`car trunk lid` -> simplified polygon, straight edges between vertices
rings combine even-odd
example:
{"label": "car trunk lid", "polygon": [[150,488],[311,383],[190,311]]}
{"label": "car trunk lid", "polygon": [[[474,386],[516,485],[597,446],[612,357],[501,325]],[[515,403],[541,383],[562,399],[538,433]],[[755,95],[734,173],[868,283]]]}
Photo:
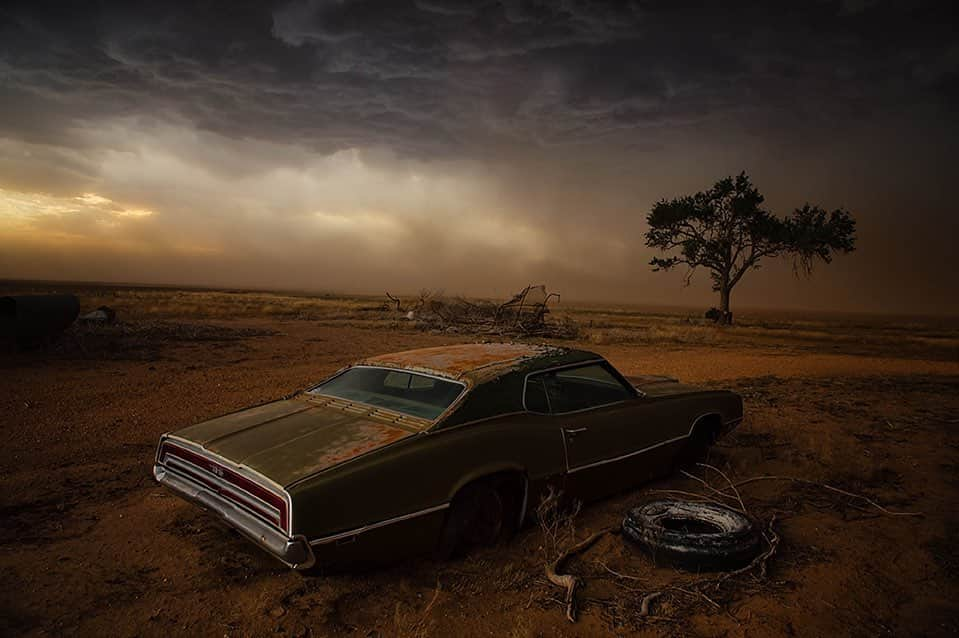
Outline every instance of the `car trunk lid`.
{"label": "car trunk lid", "polygon": [[195,442],[210,452],[253,470],[281,485],[286,485],[409,437],[422,430],[423,422],[381,409],[322,396],[313,397],[301,396],[292,399],[274,402],[207,421],[176,432],[176,436]]}
{"label": "car trunk lid", "polygon": [[664,397],[704,392],[708,392],[710,390],[697,386],[681,383],[677,379],[665,376],[651,375],[642,375],[640,376],[631,376],[626,378],[630,383],[646,396],[651,397]]}

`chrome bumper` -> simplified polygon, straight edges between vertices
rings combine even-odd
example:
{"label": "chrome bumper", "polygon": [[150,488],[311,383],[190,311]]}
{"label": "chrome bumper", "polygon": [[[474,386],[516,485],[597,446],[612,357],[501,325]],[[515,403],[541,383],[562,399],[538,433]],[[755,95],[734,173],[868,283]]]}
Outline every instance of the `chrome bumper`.
{"label": "chrome bumper", "polygon": [[181,497],[215,514],[228,525],[287,565],[295,569],[307,569],[315,564],[315,559],[309,542],[301,536],[291,538],[206,488],[162,465],[156,464],[154,468],[154,476],[159,483]]}

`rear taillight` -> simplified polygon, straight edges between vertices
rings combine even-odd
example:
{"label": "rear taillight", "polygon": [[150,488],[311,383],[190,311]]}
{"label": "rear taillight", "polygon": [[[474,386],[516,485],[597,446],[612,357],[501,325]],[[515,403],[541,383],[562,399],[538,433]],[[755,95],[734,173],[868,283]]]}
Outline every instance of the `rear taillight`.
{"label": "rear taillight", "polygon": [[278,493],[232,469],[218,460],[198,453],[165,440],[158,454],[157,461],[167,467],[181,473],[233,503],[242,507],[263,520],[287,533],[290,533],[289,514],[287,501]]}

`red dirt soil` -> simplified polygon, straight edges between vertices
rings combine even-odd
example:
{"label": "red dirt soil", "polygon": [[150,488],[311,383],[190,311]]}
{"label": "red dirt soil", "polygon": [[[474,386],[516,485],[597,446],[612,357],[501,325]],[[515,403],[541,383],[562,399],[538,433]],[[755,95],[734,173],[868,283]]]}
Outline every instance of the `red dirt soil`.
{"label": "red dirt soil", "polygon": [[[158,488],[150,475],[154,448],[160,433],[285,394],[321,378],[355,359],[381,353],[471,340],[463,337],[314,325],[306,321],[243,321],[221,328],[270,328],[277,334],[250,332],[231,338],[180,339],[128,356],[74,356],[55,352],[13,354],[0,359],[0,410],[4,445],[0,454],[0,634],[9,635],[161,636],[170,635],[237,636],[589,636],[593,635],[800,636],[955,635],[959,630],[959,498],[959,362],[803,352],[764,347],[746,349],[634,345],[593,346],[626,374],[664,374],[742,392],[748,416],[739,429],[717,447],[710,460],[736,479],[772,474],[799,476],[869,496],[890,509],[923,512],[924,517],[892,517],[842,495],[782,482],[759,482],[742,488],[749,511],[765,522],[775,513],[782,540],[765,579],[741,578],[705,591],[709,598],[672,591],[655,602],[650,619],[638,615],[643,594],[693,581],[695,577],[656,567],[617,536],[607,536],[567,567],[584,578],[578,623],[567,623],[559,592],[544,577],[543,535],[537,525],[527,526],[510,543],[443,564],[419,557],[369,572],[308,576],[291,572],[195,508]],[[618,522],[628,507],[654,496],[649,489],[699,490],[697,483],[679,475],[585,508],[576,519],[577,537]]]}

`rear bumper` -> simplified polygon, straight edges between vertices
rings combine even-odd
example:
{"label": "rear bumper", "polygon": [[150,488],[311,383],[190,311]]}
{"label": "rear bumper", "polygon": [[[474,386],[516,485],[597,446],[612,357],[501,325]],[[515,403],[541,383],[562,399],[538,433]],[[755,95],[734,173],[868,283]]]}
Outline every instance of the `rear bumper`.
{"label": "rear bumper", "polygon": [[165,466],[157,464],[154,468],[154,476],[159,483],[181,497],[215,514],[228,525],[290,567],[297,569],[308,569],[316,562],[309,542],[302,536],[290,537],[273,528],[242,509],[201,485]]}

